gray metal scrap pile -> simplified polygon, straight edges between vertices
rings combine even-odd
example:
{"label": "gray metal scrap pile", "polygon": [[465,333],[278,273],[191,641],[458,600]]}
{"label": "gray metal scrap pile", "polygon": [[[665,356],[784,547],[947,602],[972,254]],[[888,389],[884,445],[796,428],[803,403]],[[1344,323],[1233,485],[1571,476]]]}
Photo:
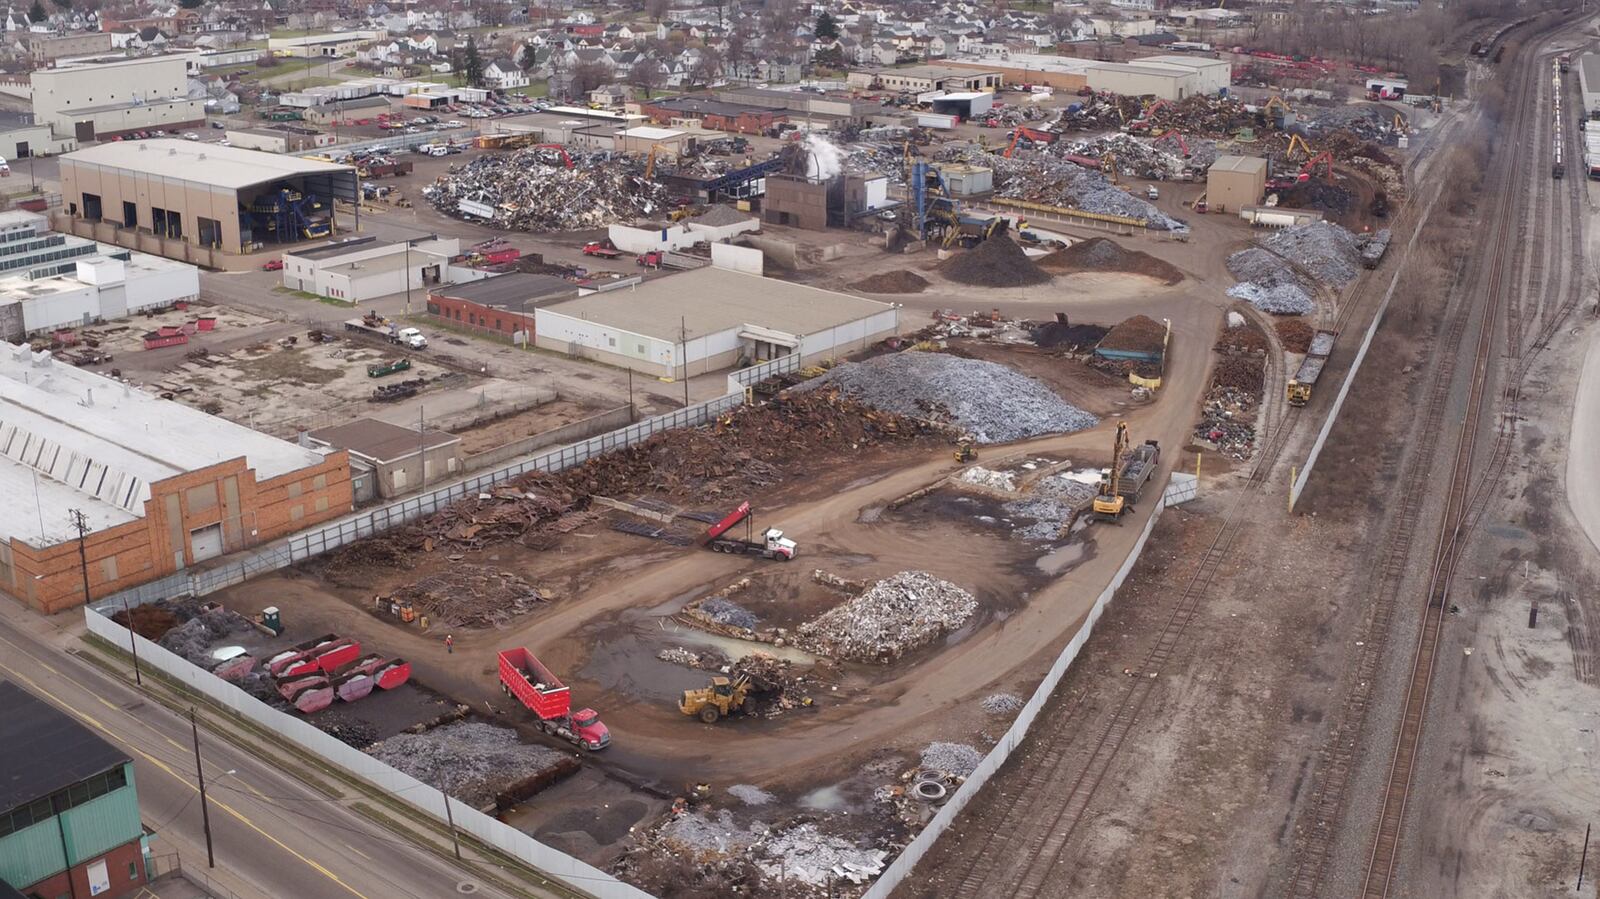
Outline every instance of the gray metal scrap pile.
{"label": "gray metal scrap pile", "polygon": [[1320,282],[1335,287],[1342,287],[1354,280],[1360,272],[1360,250],[1357,236],[1344,228],[1326,221],[1318,221],[1281,230],[1262,241],[1265,247],[1297,264]]}
{"label": "gray metal scrap pile", "polygon": [[1333,288],[1344,287],[1359,274],[1363,241],[1346,229],[1324,220],[1282,230],[1261,241],[1263,247],[1254,247],[1231,254],[1227,263],[1229,270],[1241,282],[1228,290],[1230,296],[1245,300],[1265,312],[1286,315],[1308,314],[1315,309],[1315,287],[1308,279]]}
{"label": "gray metal scrap pile", "polygon": [[860,595],[797,627],[797,644],[819,654],[839,659],[886,664],[962,626],[978,608],[976,598],[964,589],[925,572],[905,571],[880,581]]}
{"label": "gray metal scrap pile", "polygon": [[506,229],[533,232],[582,230],[620,221],[635,221],[659,213],[667,200],[664,186],[644,179],[634,164],[621,160],[598,161],[579,157],[569,169],[558,160],[552,166],[542,151],[532,148],[505,154],[484,155],[442,177],[438,182],[424,189],[424,196],[446,215],[462,216],[461,201],[482,203],[494,209],[491,224]]}
{"label": "gray metal scrap pile", "polygon": [[1095,426],[1099,419],[1059,398],[1047,385],[1002,364],[937,353],[905,352],[839,365],[826,374],[800,385],[802,390],[831,384],[846,395],[880,410],[950,422],[971,433],[979,443],[1006,442],[1049,433],[1073,432]]}
{"label": "gray metal scrap pile", "polygon": [[1288,261],[1262,248],[1252,247],[1230,255],[1227,262],[1228,270],[1241,281],[1227,291],[1229,296],[1247,301],[1262,311],[1273,314],[1290,315],[1308,314],[1315,309],[1313,289]]}
{"label": "gray metal scrap pile", "polygon": [[368,754],[475,807],[494,804],[498,796],[520,782],[545,775],[553,779],[577,767],[577,762],[564,752],[522,742],[516,731],[479,722],[456,722],[419,733],[403,733],[372,745],[366,750]]}
{"label": "gray metal scrap pile", "polygon": [[1150,180],[1179,180],[1193,172],[1203,172],[1218,157],[1216,142],[1202,138],[1186,139],[1191,154],[1186,158],[1176,138],[1159,142],[1142,139],[1124,133],[1113,133],[1088,140],[1068,143],[1058,142],[1051,147],[1052,152],[1060,152],[1099,159],[1108,153],[1114,157],[1118,168],[1122,173]]}
{"label": "gray metal scrap pile", "polygon": [[1144,220],[1152,230],[1187,231],[1188,225],[1169,216],[1150,204],[1115,185],[1102,173],[1050,155],[1039,153],[1025,153],[1007,159],[998,155],[990,155],[988,164],[994,165],[998,196],[1082,210],[1088,212]]}

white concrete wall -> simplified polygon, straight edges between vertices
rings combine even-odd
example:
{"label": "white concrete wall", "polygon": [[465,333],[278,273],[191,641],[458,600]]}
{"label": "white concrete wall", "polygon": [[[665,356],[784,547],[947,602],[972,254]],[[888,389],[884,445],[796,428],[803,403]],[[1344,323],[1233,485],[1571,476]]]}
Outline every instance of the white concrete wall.
{"label": "white concrete wall", "polygon": [[[677,365],[677,345],[675,341],[665,340],[609,327],[597,322],[587,321],[545,309],[535,309],[535,335],[540,347],[547,340],[570,345],[575,349],[590,348],[670,369]],[[565,349],[559,346],[550,346],[555,349]]]}
{"label": "white concrete wall", "polygon": [[711,258],[713,267],[760,276],[764,274],[764,254],[758,248],[737,246],[724,243],[712,243],[711,248]]}
{"label": "white concrete wall", "polygon": [[[127,308],[126,314],[133,314],[149,309],[168,306],[177,301],[198,298],[200,292],[198,270],[193,265],[151,270],[129,269],[125,295]],[[106,309],[107,302],[102,298],[103,316],[108,319],[118,317]]]}
{"label": "white concrete wall", "polygon": [[268,135],[246,131],[236,130],[227,130],[225,134],[231,145],[236,147],[274,153],[286,153],[288,149],[287,135]]}
{"label": "white concrete wall", "polygon": [[99,313],[96,289],[87,285],[83,285],[77,289],[56,294],[28,299],[23,302],[24,328],[31,333],[63,327],[81,325],[86,319],[93,320]]}
{"label": "white concrete wall", "polygon": [[852,351],[861,347],[863,342],[878,339],[895,332],[898,320],[898,309],[890,308],[869,317],[803,336],[799,350],[802,356],[808,359],[815,356]]}
{"label": "white concrete wall", "polygon": [[613,244],[623,252],[636,254],[654,250],[675,251],[695,244],[700,238],[681,224],[675,224],[663,229],[650,229],[614,224],[609,227],[609,236]]}
{"label": "white concrete wall", "polygon": [[748,220],[727,225],[713,226],[697,224],[692,219],[685,222],[684,227],[696,238],[696,242],[703,242],[714,243],[730,239],[740,234],[760,230],[760,221],[753,217]]}

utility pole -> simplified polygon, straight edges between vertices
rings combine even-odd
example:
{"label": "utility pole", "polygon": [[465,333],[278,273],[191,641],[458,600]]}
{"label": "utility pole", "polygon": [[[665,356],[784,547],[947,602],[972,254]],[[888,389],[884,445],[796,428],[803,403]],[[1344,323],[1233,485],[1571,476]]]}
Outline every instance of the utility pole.
{"label": "utility pole", "polygon": [[689,377],[687,353],[686,316],[680,316],[680,335],[682,351],[681,362],[683,366],[684,408],[687,409],[689,405]]}
{"label": "utility pole", "polygon": [[446,816],[452,839],[455,858],[459,861],[462,857],[460,851],[459,836],[453,821],[453,813],[450,804],[450,797],[442,788],[440,792],[444,802]]}
{"label": "utility pole", "polygon": [[208,856],[208,868],[215,868],[215,862],[211,831],[209,825],[209,812],[203,768],[200,752],[200,746],[195,711],[192,706],[189,711],[189,717],[191,724],[200,800],[201,804],[203,828]]}
{"label": "utility pole", "polygon": [[1589,844],[1591,824],[1586,824],[1585,836],[1584,843],[1580,860],[1580,867],[1575,890],[1581,894],[1585,872],[1587,852]]}
{"label": "utility pole", "polygon": [[406,242],[405,253],[405,265],[406,269],[405,276],[407,282],[406,289],[406,296],[405,315],[408,319],[412,312],[412,291],[411,268],[410,253],[412,245],[412,241],[409,237]]}
{"label": "utility pole", "polygon": [[134,624],[128,599],[124,594],[123,601],[124,611],[128,629],[130,633],[129,643],[133,661],[133,668],[137,685],[142,686],[142,680],[137,652],[137,645],[136,641],[137,633],[134,628]]}
{"label": "utility pole", "polygon": [[84,601],[87,606],[91,599],[86,553],[86,535],[89,529],[85,515],[78,509],[69,509],[69,521],[78,534],[78,545],[80,557],[80,569],[82,578]]}

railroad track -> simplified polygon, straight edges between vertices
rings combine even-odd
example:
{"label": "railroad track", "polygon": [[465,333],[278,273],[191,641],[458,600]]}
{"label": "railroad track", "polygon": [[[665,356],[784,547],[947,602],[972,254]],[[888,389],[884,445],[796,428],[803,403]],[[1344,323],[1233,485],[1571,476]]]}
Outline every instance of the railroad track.
{"label": "railroad track", "polygon": [[[1507,354],[1519,372],[1502,397],[1505,410],[1487,468],[1493,472],[1502,468],[1512,446],[1516,383],[1525,371],[1522,294],[1504,289],[1505,264],[1511,247],[1528,247],[1531,231],[1542,214],[1553,228],[1576,223],[1581,184],[1568,187],[1566,209],[1548,199],[1553,193],[1549,171],[1532,166],[1534,183],[1515,219],[1520,223],[1515,244],[1506,231],[1511,215],[1496,216],[1498,236],[1486,279],[1491,299],[1474,353],[1468,412],[1453,464],[1446,506],[1429,573],[1428,601],[1412,659],[1411,676],[1383,796],[1384,804],[1370,848],[1363,896],[1387,896],[1396,867],[1406,808],[1444,616],[1448,614],[1448,586],[1465,537],[1482,514],[1495,487],[1487,478],[1473,491],[1469,476],[1483,414],[1494,342],[1497,301],[1514,295],[1507,307]],[[1422,514],[1421,490],[1404,488],[1376,571],[1374,608],[1351,678],[1343,685],[1345,697],[1336,729],[1320,753],[1312,790],[1297,827],[1288,894],[1299,898],[1325,895],[1325,880],[1362,747],[1367,715],[1380,679],[1384,651]],[[1398,484],[1425,484],[1443,426],[1458,354],[1470,316],[1465,309],[1451,313],[1434,355],[1438,360],[1428,391],[1416,447],[1402,478],[1393,479],[1402,462],[1399,453],[1386,460],[1384,478]],[[1516,142],[1498,203],[1504,208],[1518,174],[1526,170],[1530,146],[1546,147],[1546,139]],[[1542,345],[1579,300],[1578,284],[1569,279],[1561,304],[1552,312],[1534,345]],[[1542,288],[1546,256],[1530,253],[1524,274]],[[1538,67],[1522,79],[1518,114],[1526,116],[1528,93],[1537,93]],[[1573,250],[1581,249],[1581,234],[1573,242]]]}

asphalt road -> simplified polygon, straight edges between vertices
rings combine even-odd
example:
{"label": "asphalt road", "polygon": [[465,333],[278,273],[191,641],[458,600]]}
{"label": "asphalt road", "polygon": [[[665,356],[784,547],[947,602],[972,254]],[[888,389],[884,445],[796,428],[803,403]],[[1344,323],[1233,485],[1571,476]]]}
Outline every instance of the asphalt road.
{"label": "asphalt road", "polygon": [[440,835],[433,851],[389,830],[348,806],[359,797],[331,798],[284,771],[283,766],[254,756],[200,728],[217,868],[208,871],[189,720],[88,660],[69,620],[41,620],[10,602],[0,607],[0,675],[70,713],[133,758],[144,826],[154,833],[152,855],[179,853],[185,870],[203,874],[241,899],[288,896],[369,899],[442,897],[468,890],[479,896],[567,896],[531,887],[522,892],[504,892],[438,853],[446,845]]}

